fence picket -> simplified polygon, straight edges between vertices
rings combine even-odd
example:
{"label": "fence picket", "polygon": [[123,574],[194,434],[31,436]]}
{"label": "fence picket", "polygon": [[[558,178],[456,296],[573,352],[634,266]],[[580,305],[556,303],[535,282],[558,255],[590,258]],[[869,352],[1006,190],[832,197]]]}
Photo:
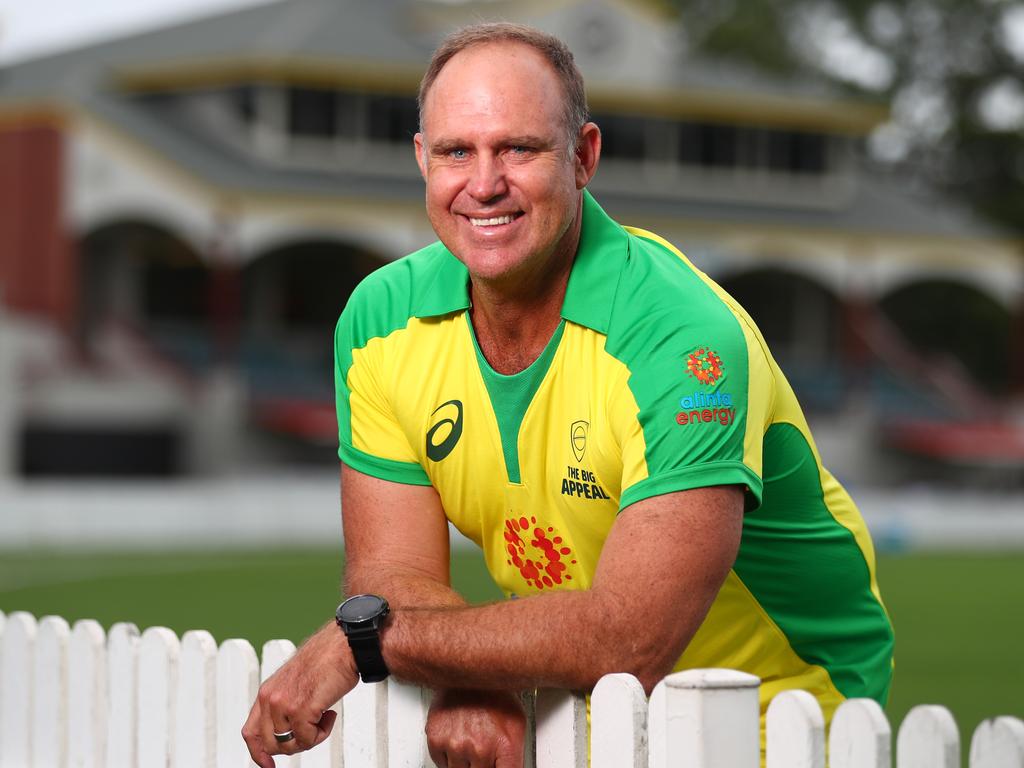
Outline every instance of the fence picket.
{"label": "fence picket", "polygon": [[57,616],[45,616],[38,622],[33,663],[33,681],[34,691],[30,721],[31,727],[31,753],[34,764],[56,768],[65,768],[67,752],[67,648],[70,629],[66,620]]}
{"label": "fence picket", "polygon": [[766,712],[766,745],[767,768],[825,768],[825,721],[820,707],[814,696],[804,690],[788,690],[780,693],[773,698]]}
{"label": "fence picket", "polygon": [[303,754],[302,763],[302,768],[342,768],[342,744],[344,723],[341,703],[340,701],[330,708],[336,713],[336,720],[330,736],[322,743]]}
{"label": "fence picket", "polygon": [[106,639],[103,629],[96,620],[84,619],[74,623],[68,643],[68,722],[67,732],[69,748],[67,764],[73,768],[102,768],[104,761],[108,709]]}
{"label": "fence picket", "polygon": [[851,699],[842,703],[834,714],[829,733],[829,768],[891,768],[891,727],[880,705],[872,699]]}
{"label": "fence picket", "polygon": [[388,768],[419,768],[432,765],[428,751],[424,732],[429,705],[428,692],[417,686],[408,685],[389,678],[387,682],[388,689],[387,698]]}
{"label": "fence picket", "polygon": [[[278,639],[268,641],[262,646],[260,673],[260,682],[264,681],[276,672],[295,652],[296,648],[292,641]],[[275,765],[279,768],[299,768],[302,760],[302,755],[275,757]]]}
{"label": "fence picket", "polygon": [[251,768],[252,762],[245,744],[241,736],[241,729],[247,717],[258,690],[259,663],[252,645],[244,639],[228,639],[221,644],[216,659],[216,768]]}
{"label": "fence picket", "polygon": [[137,704],[138,708],[136,752],[139,764],[145,768],[165,768],[172,763],[174,749],[173,737],[174,731],[173,722],[177,683],[177,668],[180,652],[180,641],[170,629],[163,627],[149,627],[143,632],[139,646],[137,680]]}
{"label": "fence picket", "polygon": [[720,669],[695,669],[672,674],[665,678],[665,712],[666,760],[668,765],[687,765],[693,768],[757,768],[760,764],[760,710],[758,696],[759,678],[742,672]]}
{"label": "fence picket", "polygon": [[586,702],[583,696],[569,691],[550,689],[544,689],[537,692],[535,708],[536,768],[587,768],[587,731]]}
{"label": "fence picket", "polygon": [[[256,695],[262,667],[250,643],[229,639],[218,649],[208,631],[189,631],[181,641],[167,628],[150,628],[140,637],[134,624],[114,624],[106,638],[98,622],[81,619],[71,630],[63,618],[0,613],[0,768],[102,768],[252,768],[240,730]],[[684,764],[691,768],[756,768],[760,765],[758,678],[733,670],[705,669],[674,674],[661,681],[646,702],[641,684],[629,674],[606,675],[594,689],[591,702],[592,742],[588,754],[586,698],[568,691],[544,690],[526,698],[528,715],[525,763],[532,768],[582,768],[589,763],[595,768],[664,768]],[[282,768],[424,768],[431,765],[423,733],[430,691],[391,680],[383,684],[360,684],[332,708],[340,712],[332,736],[316,749],[276,762]],[[766,768],[825,768],[825,739],[822,713],[815,698],[804,691],[786,691],[773,698],[766,715]],[[828,737],[830,768],[892,768],[891,728],[877,702],[853,698],[837,708]],[[896,739],[897,768],[958,768],[959,732],[950,712],[941,706],[918,706],[906,716]],[[1024,720],[1000,716],[981,723],[971,741],[970,768],[1024,768]],[[269,677],[296,650],[291,642],[276,639],[263,646],[262,678]]]}
{"label": "fence picket", "polygon": [[174,744],[173,767],[178,768],[216,768],[216,697],[215,686],[217,645],[211,634],[203,630],[190,630],[182,636],[178,668],[177,689],[174,719]]}
{"label": "fence picket", "polygon": [[970,768],[1024,768],[1024,721],[1014,717],[1005,716],[984,720],[973,733],[970,749]]}
{"label": "fence picket", "polygon": [[920,705],[910,710],[904,719],[899,729],[897,739],[897,768],[959,768],[959,733],[955,722],[948,709],[935,705]]}
{"label": "fence picket", "polygon": [[648,762],[647,733],[647,701],[642,685],[632,674],[617,673],[606,675],[599,680],[591,695],[591,768],[647,768]]}
{"label": "fence picket", "polygon": [[33,698],[33,662],[37,625],[36,618],[25,612],[14,612],[6,618],[0,656],[0,680],[4,681],[0,692],[0,768],[22,768],[32,764],[30,745],[30,716]]}
{"label": "fence picket", "polygon": [[386,766],[387,752],[387,725],[386,716],[388,687],[377,683],[364,683],[360,682],[343,699],[343,765],[348,766],[366,766],[366,768],[382,768]]}
{"label": "fence picket", "polygon": [[664,678],[654,686],[648,702],[647,730],[648,736],[648,759],[650,768],[667,768],[668,764],[667,758],[666,703],[666,684]]}
{"label": "fence picket", "polygon": [[108,700],[106,740],[106,767],[111,768],[137,768],[136,738],[137,718],[137,672],[140,635],[138,628],[133,623],[123,622],[111,626],[107,639],[107,678]]}

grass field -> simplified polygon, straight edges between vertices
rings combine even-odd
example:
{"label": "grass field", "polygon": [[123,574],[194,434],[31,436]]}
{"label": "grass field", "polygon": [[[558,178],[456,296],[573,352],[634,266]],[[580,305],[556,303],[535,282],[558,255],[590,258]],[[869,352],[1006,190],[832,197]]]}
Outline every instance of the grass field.
{"label": "grass field", "polygon": [[[267,639],[282,637],[299,642],[330,616],[338,598],[342,559],[335,551],[287,551],[70,554],[39,551],[0,552],[0,611],[26,610],[36,615],[59,614],[70,621],[94,617],[106,627],[117,621],[134,621],[141,629],[159,623],[180,633],[193,628],[207,628],[219,641],[231,637],[246,637],[258,648]],[[999,714],[1024,715],[1024,658],[1020,644],[1024,631],[1024,555],[925,554],[881,557],[879,567],[882,589],[897,633],[897,670],[888,714],[896,724],[915,703],[941,703],[951,708],[965,741],[981,719]],[[479,602],[501,597],[476,553],[458,553],[453,563],[453,583],[470,601]]]}

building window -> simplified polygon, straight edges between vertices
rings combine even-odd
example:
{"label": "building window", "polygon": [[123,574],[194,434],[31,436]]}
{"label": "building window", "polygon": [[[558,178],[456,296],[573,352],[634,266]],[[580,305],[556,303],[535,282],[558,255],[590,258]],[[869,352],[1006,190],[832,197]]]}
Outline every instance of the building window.
{"label": "building window", "polygon": [[338,95],[336,91],[323,89],[293,87],[288,90],[288,131],[291,135],[318,138],[330,138],[336,135],[338,126]]}
{"label": "building window", "polygon": [[371,140],[380,142],[403,143],[410,141],[418,130],[418,107],[414,97],[389,96],[369,96],[369,131]]}
{"label": "building window", "polygon": [[640,119],[622,116],[602,115],[594,118],[601,130],[602,138],[602,155],[612,159],[633,160],[642,160],[647,153],[644,122]]}
{"label": "building window", "polygon": [[255,94],[254,86],[244,85],[231,89],[230,96],[233,109],[238,118],[246,124],[250,124],[254,121],[256,113]]}

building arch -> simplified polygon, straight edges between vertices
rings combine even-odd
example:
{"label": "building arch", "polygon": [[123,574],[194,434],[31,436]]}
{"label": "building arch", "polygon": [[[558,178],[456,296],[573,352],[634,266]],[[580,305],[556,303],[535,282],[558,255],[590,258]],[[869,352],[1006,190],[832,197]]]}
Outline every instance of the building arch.
{"label": "building arch", "polygon": [[210,271],[197,250],[178,234],[151,220],[129,218],[109,222],[87,233],[79,242],[79,295],[76,334],[84,349],[89,351],[104,328],[114,325],[137,333],[171,357],[190,367],[204,367],[210,359],[209,329]]}
{"label": "building arch", "polygon": [[312,443],[333,443],[338,438],[334,421],[333,332],[339,316],[356,285],[371,272],[391,260],[352,243],[323,238],[292,241],[262,253],[247,264],[241,272],[242,300],[241,362],[253,402],[257,425]]}
{"label": "building arch", "polygon": [[903,283],[880,298],[879,307],[888,320],[895,325],[912,348],[924,357],[947,363],[954,362],[970,381],[992,394],[1006,393],[1012,385],[1013,328],[1014,318],[1009,308],[997,297],[973,283],[941,277],[931,277]]}
{"label": "building arch", "polygon": [[844,306],[835,292],[819,281],[790,270],[776,267],[761,267],[731,274],[720,281],[721,286],[746,309],[760,329],[774,355],[807,408],[831,410],[840,407],[843,393]]}

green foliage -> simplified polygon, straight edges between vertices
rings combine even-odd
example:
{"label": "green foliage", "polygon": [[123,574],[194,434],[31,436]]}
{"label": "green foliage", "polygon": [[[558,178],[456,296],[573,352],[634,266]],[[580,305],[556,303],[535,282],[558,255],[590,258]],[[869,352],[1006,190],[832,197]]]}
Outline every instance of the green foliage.
{"label": "green foliage", "polygon": [[[913,173],[974,205],[979,211],[1012,228],[1024,231],[1024,125],[999,125],[982,107],[1000,89],[1021,94],[1024,57],[1007,38],[1004,22],[1014,13],[1024,13],[1021,0],[735,0],[726,3],[703,0],[671,0],[691,49],[697,53],[741,61],[778,74],[812,74],[830,79],[838,88],[884,98],[893,106],[884,158],[901,173]],[[857,77],[856,66],[847,59],[831,55],[839,42],[854,46],[877,64],[870,85]]]}

